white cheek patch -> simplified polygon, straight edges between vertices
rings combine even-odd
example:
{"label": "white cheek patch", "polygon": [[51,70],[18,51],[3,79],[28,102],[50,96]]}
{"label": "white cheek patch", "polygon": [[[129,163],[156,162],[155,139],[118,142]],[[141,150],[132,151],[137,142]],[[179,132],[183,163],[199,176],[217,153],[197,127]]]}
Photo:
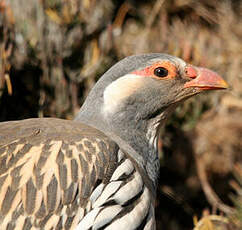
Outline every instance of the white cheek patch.
{"label": "white cheek patch", "polygon": [[143,77],[133,74],[128,74],[118,79],[106,87],[105,91],[104,92],[104,105],[103,112],[106,113],[111,113],[115,111],[122,103],[124,100],[133,94],[142,87],[144,83],[143,78]]}

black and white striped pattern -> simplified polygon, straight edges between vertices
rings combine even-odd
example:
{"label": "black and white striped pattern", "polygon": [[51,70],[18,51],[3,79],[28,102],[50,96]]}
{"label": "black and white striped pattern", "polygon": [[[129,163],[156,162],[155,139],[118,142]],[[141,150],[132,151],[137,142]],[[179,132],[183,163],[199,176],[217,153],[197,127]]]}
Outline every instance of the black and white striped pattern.
{"label": "black and white striped pattern", "polygon": [[111,177],[110,181],[106,184],[101,183],[95,188],[90,197],[90,210],[81,221],[75,230],[86,230],[91,229],[95,230],[100,229],[104,229],[108,230],[115,229],[122,229],[126,230],[137,229],[155,229],[154,208],[151,199],[151,195],[149,190],[145,184],[139,171],[135,167],[132,161],[125,156],[120,150],[118,156],[118,165]]}

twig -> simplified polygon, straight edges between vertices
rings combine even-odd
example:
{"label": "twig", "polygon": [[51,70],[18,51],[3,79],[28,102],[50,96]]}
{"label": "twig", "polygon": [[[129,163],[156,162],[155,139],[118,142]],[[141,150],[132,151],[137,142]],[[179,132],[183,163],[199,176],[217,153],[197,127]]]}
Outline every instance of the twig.
{"label": "twig", "polygon": [[200,180],[202,187],[208,201],[213,207],[217,208],[227,214],[232,214],[236,211],[233,208],[223,203],[214,191],[210,185],[208,181],[205,168],[203,162],[197,154],[195,156],[196,165],[198,176]]}
{"label": "twig", "polygon": [[142,34],[141,40],[140,41],[137,45],[136,51],[140,52],[141,50],[142,52],[145,50],[143,50],[147,41],[147,37],[150,35],[150,31],[155,20],[160,11],[162,6],[164,2],[164,0],[157,0],[154,5],[151,11],[150,15],[147,20],[145,28]]}

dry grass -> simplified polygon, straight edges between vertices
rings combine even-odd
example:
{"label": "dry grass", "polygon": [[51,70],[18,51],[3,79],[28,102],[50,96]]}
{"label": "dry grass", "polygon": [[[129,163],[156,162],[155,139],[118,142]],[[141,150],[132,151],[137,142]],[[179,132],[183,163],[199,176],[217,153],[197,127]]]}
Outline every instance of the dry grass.
{"label": "dry grass", "polygon": [[[184,211],[190,217],[196,214],[201,214],[194,205],[194,199],[199,199],[200,186],[194,166],[190,163],[193,154],[200,155],[211,182],[215,174],[222,178],[231,175],[236,162],[242,162],[241,154],[242,124],[242,46],[241,39],[242,35],[241,2],[234,0],[213,1],[207,0],[190,0],[122,1],[100,0],[47,0],[43,1],[29,0],[27,4],[25,0],[0,0],[0,119],[4,120],[31,117],[54,116],[71,119],[78,110],[85,97],[99,76],[116,61],[128,55],[147,52],[164,52],[178,56],[193,64],[204,66],[216,70],[229,82],[231,88],[228,92],[205,95],[189,101],[181,108],[177,110],[163,137],[165,151],[174,153],[167,163],[178,165],[179,170],[173,172],[176,176],[172,188],[176,195],[181,195],[181,187],[185,185],[188,192],[183,198],[192,204],[191,211]],[[171,219],[170,215],[157,211],[158,229],[162,223],[172,229],[191,229],[192,221],[188,224]],[[183,184],[179,184],[177,177],[182,175],[187,178]],[[162,200],[158,199],[158,209],[163,210]],[[191,144],[191,148],[187,150],[187,142],[181,143],[183,138]],[[225,180],[222,190],[230,183]],[[201,208],[208,206],[207,202]],[[240,192],[236,197],[241,196]]]}

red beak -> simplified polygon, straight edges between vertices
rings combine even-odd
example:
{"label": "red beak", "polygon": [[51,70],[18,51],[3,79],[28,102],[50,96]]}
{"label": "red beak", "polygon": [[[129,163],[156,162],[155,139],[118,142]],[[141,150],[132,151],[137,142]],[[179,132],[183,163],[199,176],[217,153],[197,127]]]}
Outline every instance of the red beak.
{"label": "red beak", "polygon": [[184,86],[186,88],[194,87],[203,89],[204,90],[210,90],[221,89],[225,89],[229,87],[228,85],[217,73],[205,68],[199,67],[187,66],[185,69],[186,76],[192,78],[192,80],[188,82],[185,83]]}

